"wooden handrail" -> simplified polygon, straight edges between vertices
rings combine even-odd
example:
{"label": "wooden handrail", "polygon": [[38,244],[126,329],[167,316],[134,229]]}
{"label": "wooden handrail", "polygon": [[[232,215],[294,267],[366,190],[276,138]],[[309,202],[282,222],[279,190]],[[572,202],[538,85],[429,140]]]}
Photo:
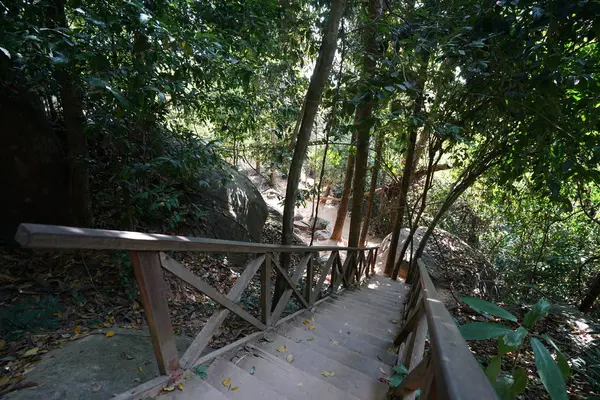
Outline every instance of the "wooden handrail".
{"label": "wooden handrail", "polygon": [[[230,313],[235,314],[262,331],[284,322],[290,316],[281,317],[290,298],[294,295],[302,309],[311,308],[329,295],[336,293],[340,284],[345,289],[353,284],[362,282],[373,274],[378,247],[355,248],[334,246],[290,246],[240,242],[214,239],[133,232],[32,224],[21,224],[15,236],[16,241],[25,247],[36,248],[116,250],[129,250],[160,373],[164,375],[178,376],[181,369],[191,368],[204,359],[202,355],[215,333]],[[221,308],[215,311],[180,359],[175,345],[167,299],[163,269],[183,280],[219,304]],[[229,293],[223,294],[183,265],[165,253],[165,251],[236,253],[255,253],[256,257],[249,261]],[[259,268],[261,289],[260,304],[260,319],[252,315],[237,304]],[[271,309],[271,282],[273,269],[282,277],[286,287],[275,307]],[[287,271],[289,266],[283,266],[278,263],[274,253],[301,253],[303,257],[294,271]],[[140,386],[139,390],[132,390],[130,399],[137,399],[165,382],[159,379]],[[315,258],[319,256],[319,252],[330,252],[329,258],[323,267],[320,277],[314,276]],[[325,279],[331,273],[329,288],[324,290]],[[304,291],[296,288],[304,278]],[[343,265],[340,253],[344,251],[346,256]]]}
{"label": "wooden handrail", "polygon": [[374,250],[379,247],[370,247],[360,248],[333,246],[305,246],[250,243],[216,239],[135,232],[111,230],[106,230],[50,225],[24,223],[19,225],[15,238],[18,243],[25,247],[36,248],[81,249],[114,250],[145,251],[190,251],[213,252],[242,253],[293,252],[320,252],[341,250],[343,251]]}
{"label": "wooden handrail", "polygon": [[[419,271],[418,283],[413,286],[408,303],[409,307],[407,311],[408,317],[394,344],[401,345],[398,363],[407,365],[409,374],[399,386],[391,391],[394,397],[414,398],[414,391],[419,387],[422,391],[420,399],[477,400],[498,398],[491,384],[460,333],[457,326],[444,304],[440,299],[423,261],[417,260]],[[427,333],[429,331],[430,354],[424,358],[423,351]],[[423,372],[426,363],[427,373]]]}

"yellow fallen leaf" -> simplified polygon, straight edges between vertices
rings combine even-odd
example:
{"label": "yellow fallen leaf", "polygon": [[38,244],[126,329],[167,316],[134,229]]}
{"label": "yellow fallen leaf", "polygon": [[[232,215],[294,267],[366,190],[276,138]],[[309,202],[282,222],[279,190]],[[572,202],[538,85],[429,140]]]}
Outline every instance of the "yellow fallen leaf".
{"label": "yellow fallen leaf", "polygon": [[289,363],[292,363],[294,361],[295,357],[294,355],[290,354],[286,357],[286,361]]}
{"label": "yellow fallen leaf", "polygon": [[182,382],[178,382],[180,383],[176,383],[178,384],[176,385],[179,390],[182,391],[184,390],[184,383]]}
{"label": "yellow fallen leaf", "polygon": [[114,317],[110,316],[112,317],[108,317],[108,322],[112,324],[116,321],[115,320]]}
{"label": "yellow fallen leaf", "polygon": [[326,377],[333,377],[335,376],[335,372],[329,372],[324,370],[321,374]]}
{"label": "yellow fallen leaf", "polygon": [[397,352],[396,348],[392,347],[390,347],[389,349],[388,347],[388,352],[395,354],[397,353]]}
{"label": "yellow fallen leaf", "polygon": [[311,325],[308,327],[308,331],[309,330],[311,331],[315,329],[315,325]]}
{"label": "yellow fallen leaf", "polygon": [[235,391],[239,389],[239,386],[234,386],[236,387],[233,387],[229,390],[234,391]]}
{"label": "yellow fallen leaf", "polygon": [[276,351],[283,353],[284,353],[288,350],[287,349],[286,345],[282,345],[276,349],[278,350]]}
{"label": "yellow fallen leaf", "polygon": [[391,322],[392,324],[396,324],[399,322],[396,320],[392,319]]}
{"label": "yellow fallen leaf", "polygon": [[315,322],[315,319],[313,315],[311,318],[312,323],[313,322]]}
{"label": "yellow fallen leaf", "polygon": [[338,345],[339,343],[339,342],[333,339],[331,339],[330,342],[335,345]]}
{"label": "yellow fallen leaf", "polygon": [[170,385],[168,386],[163,388],[162,390],[169,392],[173,391],[175,389],[174,385]]}
{"label": "yellow fallen leaf", "polygon": [[103,323],[102,325],[105,327],[109,327],[112,325],[109,323]]}
{"label": "yellow fallen leaf", "polygon": [[93,387],[93,392],[97,392],[101,389],[101,385],[99,384],[94,384]]}
{"label": "yellow fallen leaf", "polygon": [[304,325],[308,325],[310,322],[308,320],[304,320],[303,323]]}
{"label": "yellow fallen leaf", "polygon": [[227,378],[222,381],[222,385],[226,387],[229,387],[231,384],[231,380],[229,377]]}
{"label": "yellow fallen leaf", "polygon": [[108,331],[105,335],[105,337],[113,337],[115,335],[114,331]]}
{"label": "yellow fallen leaf", "polygon": [[78,335],[81,333],[81,327],[82,326],[78,325],[74,327],[74,332],[77,336]]}
{"label": "yellow fallen leaf", "polygon": [[7,385],[10,380],[11,379],[7,376],[3,376],[1,377],[0,378],[0,387]]}
{"label": "yellow fallen leaf", "polygon": [[138,366],[137,368],[141,373],[143,369],[143,367],[142,366]]}
{"label": "yellow fallen leaf", "polygon": [[23,355],[23,357],[28,357],[36,355],[38,353],[39,349],[40,348],[37,347],[30,349],[26,351]]}

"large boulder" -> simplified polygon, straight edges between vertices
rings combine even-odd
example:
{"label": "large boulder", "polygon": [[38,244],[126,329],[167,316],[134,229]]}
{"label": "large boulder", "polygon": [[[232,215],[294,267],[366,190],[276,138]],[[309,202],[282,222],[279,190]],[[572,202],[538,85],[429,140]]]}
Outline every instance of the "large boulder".
{"label": "large boulder", "polygon": [[263,228],[268,215],[267,205],[260,193],[247,177],[229,165],[225,164],[221,168],[208,170],[201,173],[201,180],[206,182],[193,200],[200,208],[209,211],[196,235],[238,241],[260,242]]}

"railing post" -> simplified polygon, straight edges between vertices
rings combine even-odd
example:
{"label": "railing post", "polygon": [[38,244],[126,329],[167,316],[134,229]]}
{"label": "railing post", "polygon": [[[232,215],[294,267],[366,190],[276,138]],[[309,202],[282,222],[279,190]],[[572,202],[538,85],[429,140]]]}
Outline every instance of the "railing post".
{"label": "railing post", "polygon": [[310,306],[312,306],[312,302],[311,301],[313,297],[312,294],[312,287],[314,275],[314,268],[313,261],[314,253],[308,253],[310,254],[310,258],[307,265],[306,278],[305,293],[305,297]]}
{"label": "railing post", "polygon": [[167,300],[165,284],[162,271],[160,257],[158,252],[136,251],[131,251],[130,256],[133,264],[135,276],[138,283],[154,350],[160,374],[167,375],[179,369],[178,353],[176,348]]}
{"label": "railing post", "polygon": [[339,269],[338,270],[339,258],[339,252],[335,252],[337,253],[336,258],[333,263],[332,265],[331,274],[331,293],[334,294],[337,292],[337,284]]}
{"label": "railing post", "polygon": [[271,325],[271,285],[272,263],[271,264],[272,257],[272,253],[266,253],[264,263],[261,269],[261,320],[267,327]]}
{"label": "railing post", "polygon": [[377,260],[377,258],[379,247],[376,247],[374,251],[374,256],[372,260],[371,266],[371,272],[372,274],[375,273],[375,268]]}

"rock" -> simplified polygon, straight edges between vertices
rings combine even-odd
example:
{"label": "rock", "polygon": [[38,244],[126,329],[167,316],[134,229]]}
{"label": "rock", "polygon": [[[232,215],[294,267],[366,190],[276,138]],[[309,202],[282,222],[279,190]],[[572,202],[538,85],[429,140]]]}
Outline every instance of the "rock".
{"label": "rock", "polygon": [[262,230],[268,215],[268,208],[261,194],[248,178],[227,164],[222,168],[214,168],[209,171],[202,171],[200,179],[208,183],[192,200],[196,204],[210,213],[204,219],[204,226],[199,227],[198,235],[230,240],[260,242]]}
{"label": "rock", "polygon": [[263,194],[269,199],[281,199],[282,197],[280,193],[273,189],[269,189],[263,192]]}
{"label": "rock", "polygon": [[318,240],[327,240],[331,237],[331,233],[329,231],[325,230],[319,230],[314,232],[314,238]]}
{"label": "rock", "polygon": [[294,221],[299,221],[303,220],[303,216],[299,214],[295,215],[294,216]]}
{"label": "rock", "polygon": [[[317,221],[315,225],[315,231],[320,230],[322,230],[328,227],[329,223],[327,220],[317,217]],[[308,223],[309,226],[312,227],[314,223],[314,217],[310,219]]]}
{"label": "rock", "polygon": [[305,222],[303,221],[294,221],[294,228],[298,229],[302,231],[309,231],[311,228],[312,227]]}

